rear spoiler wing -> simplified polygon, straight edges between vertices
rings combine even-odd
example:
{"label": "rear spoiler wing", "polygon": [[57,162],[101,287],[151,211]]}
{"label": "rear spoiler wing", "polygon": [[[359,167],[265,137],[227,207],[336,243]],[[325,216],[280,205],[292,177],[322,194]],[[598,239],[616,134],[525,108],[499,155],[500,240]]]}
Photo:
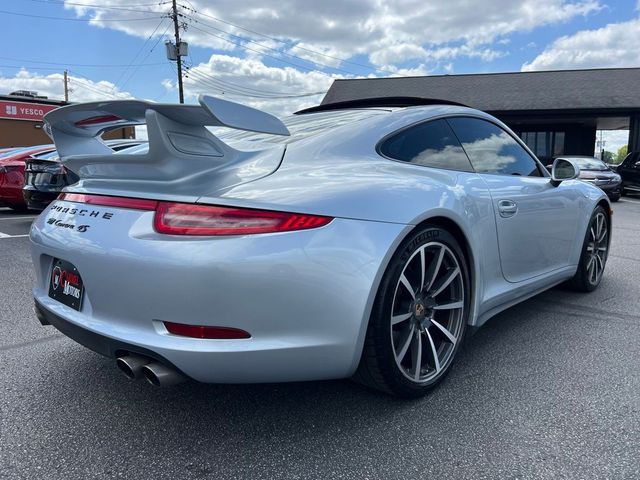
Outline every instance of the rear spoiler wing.
{"label": "rear spoiler wing", "polygon": [[[199,105],[187,105],[161,104],[138,100],[124,100],[93,102],[67,106],[55,109],[44,116],[45,130],[54,141],[61,159],[76,155],[103,155],[113,153],[100,139],[100,135],[106,131],[123,127],[148,124],[150,143],[155,133],[171,136],[172,132],[183,137],[193,136],[195,139],[182,138],[181,145],[195,147],[194,155],[206,145],[201,140],[207,136],[203,131],[205,126],[219,126],[248,131],[286,136],[290,134],[286,126],[276,117],[266,112],[236,103],[201,94],[198,99]],[[176,141],[170,140],[174,147],[184,152],[184,148],[177,147]]]}
{"label": "rear spoiler wing", "polygon": [[[204,194],[223,187],[227,187],[269,174],[276,169],[284,153],[284,146],[262,145],[262,149],[243,151],[232,148],[205,127],[216,126],[277,135],[289,135],[287,128],[279,119],[265,112],[224,100],[204,95],[199,97],[199,105],[160,104],[136,100],[124,100],[87,103],[61,107],[44,116],[45,129],[55,142],[61,162],[80,179],[76,188],[89,188],[93,191],[130,192],[147,195],[176,194]],[[146,123],[149,146],[148,153],[129,154],[111,150],[100,137],[106,130]]]}

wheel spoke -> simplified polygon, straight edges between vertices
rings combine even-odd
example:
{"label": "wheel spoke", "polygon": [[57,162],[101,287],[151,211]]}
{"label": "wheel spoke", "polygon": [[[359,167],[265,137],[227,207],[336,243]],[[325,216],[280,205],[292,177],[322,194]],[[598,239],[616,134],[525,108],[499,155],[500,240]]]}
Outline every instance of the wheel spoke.
{"label": "wheel spoke", "polygon": [[424,287],[427,292],[433,284],[441,267],[445,251],[443,247],[439,247],[436,260],[431,262],[428,270],[425,274],[425,278],[429,280],[424,286]]}
{"label": "wheel spoke", "polygon": [[590,231],[591,236],[592,240],[594,243],[597,242],[597,236],[595,232],[594,231],[593,226],[591,226]]}
{"label": "wheel spoke", "polygon": [[411,285],[407,278],[403,273],[400,278],[400,281],[410,293],[412,298],[415,299],[415,291]]}
{"label": "wheel spoke", "polygon": [[606,236],[607,232],[606,228],[605,227],[602,231],[600,236],[598,237],[597,242],[599,243],[603,242]]}
{"label": "wheel spoke", "polygon": [[431,319],[431,323],[437,327],[453,345],[455,345],[457,340],[456,338],[451,332],[438,322],[433,319]]}
{"label": "wheel spoke", "polygon": [[412,312],[394,316],[391,317],[391,325],[395,325],[408,319],[412,317]]}
{"label": "wheel spoke", "polygon": [[592,257],[591,268],[588,269],[589,277],[590,280],[593,284],[595,281],[595,274],[596,264],[595,257]]}
{"label": "wheel spoke", "polygon": [[435,310],[450,310],[462,308],[464,304],[463,301],[457,301],[447,304],[437,305],[432,308]]}
{"label": "wheel spoke", "polygon": [[597,254],[596,253],[596,258],[597,266],[601,272],[604,268],[604,263],[601,257]]}
{"label": "wheel spoke", "polygon": [[425,329],[424,331],[426,335],[430,345],[430,347],[434,361],[434,367],[436,371],[436,373],[440,371],[440,363],[435,345],[431,336],[428,329]]}
{"label": "wheel spoke", "polygon": [[436,296],[440,293],[460,274],[460,269],[457,265],[456,268],[452,270],[451,269],[444,278],[440,280],[436,287],[434,285],[434,291],[429,293],[432,298]]}
{"label": "wheel spoke", "polygon": [[425,271],[425,250],[423,246],[420,250],[420,258],[421,268],[420,266],[421,274],[421,279],[419,289],[420,290],[424,287],[425,277],[426,272]]}
{"label": "wheel spoke", "polygon": [[418,381],[420,376],[422,359],[422,337],[419,330],[416,330],[414,337],[415,337],[415,342],[412,342],[412,358],[412,362],[414,369],[414,380]]}
{"label": "wheel spoke", "polygon": [[414,325],[411,325],[407,336],[403,343],[402,347],[398,353],[396,359],[397,357],[398,362],[401,362],[403,360],[410,345],[415,331],[415,329]]}

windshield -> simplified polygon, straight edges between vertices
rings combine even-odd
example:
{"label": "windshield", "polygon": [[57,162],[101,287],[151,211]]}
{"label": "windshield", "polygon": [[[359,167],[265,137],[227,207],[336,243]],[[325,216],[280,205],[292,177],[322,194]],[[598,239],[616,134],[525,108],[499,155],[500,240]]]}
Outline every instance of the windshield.
{"label": "windshield", "polygon": [[568,158],[573,161],[576,162],[581,170],[608,170],[608,166],[602,161],[596,158],[591,158],[578,157],[574,158]]}

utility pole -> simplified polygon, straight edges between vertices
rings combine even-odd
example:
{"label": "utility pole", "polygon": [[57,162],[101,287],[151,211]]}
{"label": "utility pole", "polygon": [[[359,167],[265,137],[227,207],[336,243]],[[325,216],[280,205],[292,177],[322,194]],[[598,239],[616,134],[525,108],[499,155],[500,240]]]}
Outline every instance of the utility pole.
{"label": "utility pole", "polygon": [[174,25],[175,39],[175,45],[177,56],[177,72],[178,78],[179,100],[182,105],[184,102],[183,85],[182,72],[182,64],[180,52],[180,47],[181,43],[180,38],[180,29],[178,19],[178,13],[177,9],[176,0],[172,0],[172,17]]}
{"label": "utility pole", "polygon": [[67,102],[69,101],[69,97],[68,80],[68,71],[66,70],[64,70],[64,101]]}

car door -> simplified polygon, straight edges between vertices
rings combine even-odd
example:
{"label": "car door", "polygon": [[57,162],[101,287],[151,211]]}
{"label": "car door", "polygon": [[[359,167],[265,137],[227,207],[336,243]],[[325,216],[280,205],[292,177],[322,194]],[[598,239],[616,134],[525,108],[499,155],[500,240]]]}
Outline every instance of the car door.
{"label": "car door", "polygon": [[624,189],[634,192],[640,192],[640,152],[630,152],[618,168],[617,171],[622,178]]}
{"label": "car door", "polygon": [[542,173],[542,167],[511,134],[498,125],[484,119],[472,117],[458,117],[448,119],[476,171],[486,183],[491,194],[496,224],[501,267],[505,279],[511,282],[519,282],[568,266],[577,233],[581,196],[574,182],[564,182],[555,187],[550,183],[550,179]]}

